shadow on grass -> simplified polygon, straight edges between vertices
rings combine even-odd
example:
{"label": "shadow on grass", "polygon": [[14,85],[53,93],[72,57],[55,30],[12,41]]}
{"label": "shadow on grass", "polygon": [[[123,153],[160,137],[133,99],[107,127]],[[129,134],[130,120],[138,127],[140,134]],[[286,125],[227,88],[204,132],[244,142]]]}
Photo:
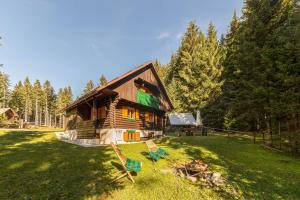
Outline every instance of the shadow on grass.
{"label": "shadow on grass", "polygon": [[[211,136],[209,137],[192,137],[170,138],[166,138],[160,141],[160,143],[165,145],[172,149],[183,149],[187,156],[191,159],[203,159],[209,166],[225,175],[229,181],[234,187],[242,192],[242,196],[247,199],[300,199],[300,192],[299,188],[300,182],[300,161],[297,159],[263,149],[257,145],[251,144],[251,140],[246,138],[217,136]],[[225,198],[234,197],[231,193],[222,191],[222,196]]]}
{"label": "shadow on grass", "polygon": [[115,159],[114,154],[110,147],[86,148],[65,143],[57,140],[52,133],[40,132],[41,131],[23,132],[12,131],[0,134],[0,161],[1,165],[0,172],[0,199],[79,199],[93,197],[97,197],[102,198],[108,195],[112,191],[122,186],[117,184],[109,184],[114,177],[111,176],[113,168],[107,161]]}

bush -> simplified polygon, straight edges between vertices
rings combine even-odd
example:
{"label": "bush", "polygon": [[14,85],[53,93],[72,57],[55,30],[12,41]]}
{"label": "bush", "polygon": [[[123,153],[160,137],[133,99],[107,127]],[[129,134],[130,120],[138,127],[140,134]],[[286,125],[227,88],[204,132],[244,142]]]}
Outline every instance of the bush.
{"label": "bush", "polygon": [[19,128],[19,124],[15,123],[5,123],[1,122],[0,124],[0,128]]}

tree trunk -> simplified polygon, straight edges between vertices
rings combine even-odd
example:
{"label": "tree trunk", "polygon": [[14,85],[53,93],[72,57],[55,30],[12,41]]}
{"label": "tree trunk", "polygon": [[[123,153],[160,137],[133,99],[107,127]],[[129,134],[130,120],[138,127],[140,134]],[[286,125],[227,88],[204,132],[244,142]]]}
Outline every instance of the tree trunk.
{"label": "tree trunk", "polygon": [[293,147],[292,143],[291,139],[292,141],[291,137],[291,133],[290,126],[288,119],[287,120],[287,127],[288,133],[289,145],[290,151],[291,153],[293,148],[291,147]]}
{"label": "tree trunk", "polygon": [[28,100],[26,96],[25,105],[25,109],[24,118],[24,122],[27,123],[28,117]]}
{"label": "tree trunk", "polygon": [[52,121],[51,114],[49,114],[49,126],[52,127]]}
{"label": "tree trunk", "polygon": [[253,142],[255,145],[256,141],[256,132],[259,132],[260,130],[260,122],[259,118],[257,118],[256,123],[256,130],[257,131],[253,132]]}
{"label": "tree trunk", "polygon": [[2,105],[5,109],[6,105],[6,95],[5,84],[4,86],[4,94],[3,105]]}
{"label": "tree trunk", "polygon": [[40,109],[39,116],[39,126],[42,126],[42,111]]}
{"label": "tree trunk", "polygon": [[46,100],[45,111],[45,123],[44,121],[46,128],[48,125],[48,114],[49,116],[48,111],[48,103]]}
{"label": "tree trunk", "polygon": [[270,146],[273,146],[273,137],[272,124],[272,120],[269,116],[268,123],[268,132],[270,136]]}
{"label": "tree trunk", "polygon": [[35,103],[35,126],[38,126],[39,121],[38,116],[38,102],[36,98]]}
{"label": "tree trunk", "polygon": [[62,115],[60,113],[59,120],[59,128],[62,128]]}
{"label": "tree trunk", "polygon": [[292,137],[293,143],[293,153],[297,154],[298,152],[298,148],[297,133],[297,119],[296,114],[293,114],[293,120],[294,126],[293,139]]}
{"label": "tree trunk", "polygon": [[56,112],[54,112],[54,126],[56,129],[57,125],[57,117],[56,119],[57,115],[56,117]]}
{"label": "tree trunk", "polygon": [[279,148],[281,151],[282,146],[282,142],[281,133],[281,123],[279,119],[278,123],[278,127],[279,141]]}

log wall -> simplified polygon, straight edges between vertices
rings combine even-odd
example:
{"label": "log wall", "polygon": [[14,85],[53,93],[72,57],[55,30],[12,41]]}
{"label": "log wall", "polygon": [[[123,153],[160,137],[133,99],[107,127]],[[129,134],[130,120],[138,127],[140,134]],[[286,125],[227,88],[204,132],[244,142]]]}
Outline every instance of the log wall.
{"label": "log wall", "polygon": [[[117,105],[115,111],[115,128],[133,129],[148,130],[162,130],[162,118],[164,114],[163,112],[157,112],[156,110],[133,104],[129,104],[128,102],[124,101],[120,101]],[[124,106],[134,108],[139,110],[140,115],[139,120],[135,120],[131,119],[123,118],[122,113],[122,109]],[[153,122],[146,122],[145,119],[145,114],[143,114],[147,111],[148,112],[155,113],[159,118],[158,122],[157,124]]]}
{"label": "log wall", "polygon": [[97,114],[97,128],[109,128],[111,127],[110,122],[111,118],[110,111],[110,100],[111,102],[110,98],[103,98],[105,99],[98,100],[97,103],[97,109],[103,106],[105,106],[106,107],[108,112],[107,113],[106,118],[101,119],[99,118],[99,114]]}

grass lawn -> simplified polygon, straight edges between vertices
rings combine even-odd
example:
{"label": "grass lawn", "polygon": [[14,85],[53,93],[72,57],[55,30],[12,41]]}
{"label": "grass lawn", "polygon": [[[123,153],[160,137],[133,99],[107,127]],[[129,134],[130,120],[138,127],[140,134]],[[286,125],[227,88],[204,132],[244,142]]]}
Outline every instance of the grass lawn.
{"label": "grass lawn", "polygon": [[43,131],[31,131],[33,132],[0,131],[0,199],[137,199],[145,199],[149,200],[156,199],[162,200],[169,199],[230,199],[236,196],[230,188],[235,188],[240,199],[300,199],[300,160],[292,157],[265,149],[257,145],[251,144],[251,140],[245,138],[220,136],[168,138],[156,142],[159,146],[165,148],[171,155],[170,159],[181,161],[192,159],[204,159],[212,169],[222,173],[229,181],[232,186],[216,190],[204,188],[199,183],[194,184],[182,178],[178,178],[171,174],[161,174],[160,169],[169,169],[169,162],[165,160],[160,160],[155,167],[147,157],[147,147],[143,144],[119,145],[122,152],[129,157],[143,162],[143,168],[141,172],[134,176],[136,183],[132,185],[126,177],[116,184],[108,184],[115,177],[111,176],[121,167],[111,147],[86,148],[58,141],[52,132]]}

